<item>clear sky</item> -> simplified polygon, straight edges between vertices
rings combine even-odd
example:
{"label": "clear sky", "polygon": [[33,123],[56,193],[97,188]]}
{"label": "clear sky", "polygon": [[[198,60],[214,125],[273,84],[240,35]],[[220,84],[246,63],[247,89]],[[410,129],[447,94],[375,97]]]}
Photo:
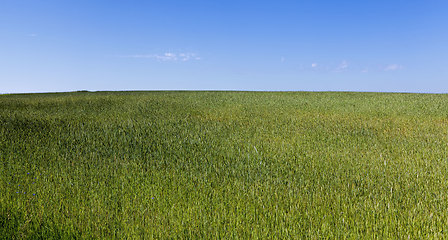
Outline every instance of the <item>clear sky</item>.
{"label": "clear sky", "polygon": [[0,93],[69,91],[84,90],[194,90],[343,91],[432,92],[448,92],[448,0],[379,0],[371,1],[347,0],[285,1],[215,0],[211,1],[187,0],[134,1],[100,0],[0,0]]}

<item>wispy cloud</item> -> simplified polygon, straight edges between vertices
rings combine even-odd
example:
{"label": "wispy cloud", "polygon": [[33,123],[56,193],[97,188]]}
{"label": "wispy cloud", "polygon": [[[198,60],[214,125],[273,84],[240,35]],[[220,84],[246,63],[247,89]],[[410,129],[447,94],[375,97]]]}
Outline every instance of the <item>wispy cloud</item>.
{"label": "wispy cloud", "polygon": [[388,65],[382,70],[387,71],[394,71],[403,69],[403,66],[398,64],[390,64]]}
{"label": "wispy cloud", "polygon": [[348,62],[346,60],[342,61],[336,68],[335,71],[337,72],[341,72],[346,70],[349,66]]}
{"label": "wispy cloud", "polygon": [[27,34],[26,36],[31,37],[36,37],[39,35],[35,33],[29,33],[31,34]]}
{"label": "wispy cloud", "polygon": [[358,62],[353,63],[347,60],[344,60],[339,62],[310,62],[301,65],[300,70],[306,71],[310,71],[324,73],[335,73],[333,74],[354,72],[363,73],[388,72],[399,71],[405,69],[404,65],[398,64],[370,64],[356,63]]}
{"label": "wispy cloud", "polygon": [[174,62],[179,61],[186,62],[184,61],[197,60],[201,60],[201,58],[195,53],[179,53],[165,52],[167,53],[159,54],[138,54],[125,56],[123,57],[132,58],[143,58],[154,59],[158,61],[164,61],[162,62],[169,61]]}

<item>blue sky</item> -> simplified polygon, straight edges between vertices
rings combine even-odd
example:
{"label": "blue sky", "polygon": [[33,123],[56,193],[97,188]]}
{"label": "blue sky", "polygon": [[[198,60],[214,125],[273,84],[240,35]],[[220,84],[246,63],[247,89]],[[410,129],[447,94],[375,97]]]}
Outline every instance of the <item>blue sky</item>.
{"label": "blue sky", "polygon": [[0,93],[42,92],[86,90],[219,90],[356,91],[423,92],[444,93],[448,91],[448,2],[440,0],[419,1],[415,0],[337,1],[232,1],[164,0],[160,1],[76,0],[62,1],[58,0],[1,0],[0,5]]}

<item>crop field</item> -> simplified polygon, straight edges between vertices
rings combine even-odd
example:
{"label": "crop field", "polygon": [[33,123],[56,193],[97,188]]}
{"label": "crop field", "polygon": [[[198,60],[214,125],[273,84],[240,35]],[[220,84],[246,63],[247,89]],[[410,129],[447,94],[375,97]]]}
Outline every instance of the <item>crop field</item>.
{"label": "crop field", "polygon": [[39,94],[0,95],[0,239],[179,239],[373,239],[401,239],[448,238],[448,95],[437,94],[364,93],[342,92],[86,92]]}

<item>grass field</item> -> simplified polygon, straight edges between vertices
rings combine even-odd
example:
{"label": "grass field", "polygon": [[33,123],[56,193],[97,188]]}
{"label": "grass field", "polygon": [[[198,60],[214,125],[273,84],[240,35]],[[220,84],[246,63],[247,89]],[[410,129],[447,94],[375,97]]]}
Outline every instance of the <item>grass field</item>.
{"label": "grass field", "polygon": [[186,238],[191,239],[288,239],[348,238],[359,239],[397,239],[448,238],[448,95],[421,94],[325,92],[97,92],[50,94],[0,95],[0,239],[57,239],[61,238],[138,239]]}

